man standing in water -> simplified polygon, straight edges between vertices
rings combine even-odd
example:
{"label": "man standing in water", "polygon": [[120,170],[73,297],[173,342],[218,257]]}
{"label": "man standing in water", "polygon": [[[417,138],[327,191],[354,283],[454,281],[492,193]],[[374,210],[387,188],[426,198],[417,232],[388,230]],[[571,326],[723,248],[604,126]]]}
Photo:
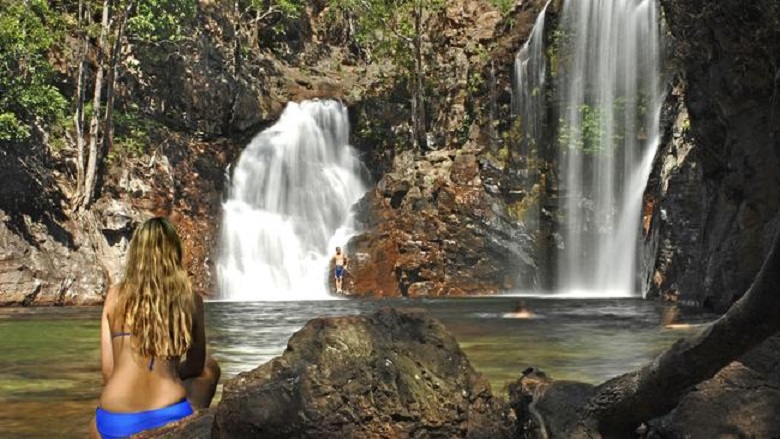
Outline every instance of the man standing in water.
{"label": "man standing in water", "polygon": [[348,259],[346,255],[342,252],[340,247],[336,247],[336,251],[331,261],[335,266],[334,270],[335,278],[336,289],[338,294],[341,294],[343,291],[342,286],[344,273],[347,267]]}

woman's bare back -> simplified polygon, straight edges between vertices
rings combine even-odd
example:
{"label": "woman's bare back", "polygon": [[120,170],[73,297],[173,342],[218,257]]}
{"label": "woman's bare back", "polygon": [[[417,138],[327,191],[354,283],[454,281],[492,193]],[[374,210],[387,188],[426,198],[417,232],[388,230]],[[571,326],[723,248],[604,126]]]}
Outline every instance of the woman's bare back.
{"label": "woman's bare back", "polygon": [[111,357],[111,369],[108,375],[104,369],[105,386],[100,401],[100,406],[105,410],[121,413],[151,410],[169,406],[182,400],[187,393],[178,373],[179,359],[169,360],[145,357],[139,354],[134,345],[135,334],[131,334],[116,308],[115,293],[110,292],[105,301],[107,305],[104,314],[105,324],[110,329]]}

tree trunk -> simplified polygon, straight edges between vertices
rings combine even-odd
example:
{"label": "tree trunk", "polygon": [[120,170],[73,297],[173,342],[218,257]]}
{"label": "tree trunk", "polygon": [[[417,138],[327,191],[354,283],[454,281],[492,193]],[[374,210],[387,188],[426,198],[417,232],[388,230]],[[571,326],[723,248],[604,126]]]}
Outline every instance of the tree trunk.
{"label": "tree trunk", "polygon": [[104,159],[113,148],[113,120],[114,94],[117,68],[121,55],[122,41],[124,37],[124,33],[129,19],[136,4],[136,0],[130,0],[127,5],[124,11],[118,28],[116,34],[111,54],[109,68],[106,83],[106,102],[104,124],[105,127],[103,136],[102,149],[100,156],[100,163]]}
{"label": "tree trunk", "polygon": [[420,148],[427,149],[427,129],[425,117],[424,75],[422,53],[422,19],[423,9],[422,0],[418,0],[415,6],[415,35],[414,40],[415,62],[415,71],[413,101],[413,112],[416,141]]}
{"label": "tree trunk", "polygon": [[89,153],[86,172],[85,182],[79,205],[80,209],[84,210],[88,208],[93,200],[96,185],[97,169],[99,161],[98,139],[100,135],[99,128],[99,119],[103,82],[106,39],[109,29],[109,20],[112,0],[104,0],[103,5],[101,28],[98,41],[98,58],[93,97],[93,112],[90,124],[90,134]]}
{"label": "tree trunk", "polygon": [[242,60],[241,51],[241,17],[242,15],[239,2],[238,0],[234,1],[234,37],[235,41],[234,48],[234,72],[237,78],[240,74]]}
{"label": "tree trunk", "polygon": [[[85,120],[84,115],[85,81],[86,59],[88,48],[88,39],[86,30],[84,30],[81,51],[78,57],[79,63],[77,78],[76,101],[76,111],[73,118],[76,133],[77,151],[77,155],[76,166],[77,174],[76,197],[71,201],[80,202],[79,197],[83,192],[84,187],[85,169],[84,157],[86,141],[84,130],[84,126]],[[80,0],[78,11],[78,25],[86,28],[87,24],[85,8],[83,4],[83,0]]]}
{"label": "tree trunk", "polygon": [[641,423],[667,413],[674,408],[691,387],[714,376],[721,369],[780,330],[780,301],[777,296],[780,285],[780,232],[775,237],[772,248],[755,280],[745,295],[730,308],[727,313],[713,323],[702,333],[692,338],[680,340],[649,364],[637,371],[614,378],[596,387],[593,394],[580,412],[579,421],[573,428],[571,437],[633,437],[635,430]]}

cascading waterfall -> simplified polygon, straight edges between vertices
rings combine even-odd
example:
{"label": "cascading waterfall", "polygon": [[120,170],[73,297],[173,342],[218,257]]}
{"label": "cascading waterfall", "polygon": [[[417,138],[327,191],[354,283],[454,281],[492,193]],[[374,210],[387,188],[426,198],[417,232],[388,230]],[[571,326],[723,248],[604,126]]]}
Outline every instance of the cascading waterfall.
{"label": "cascading waterfall", "polygon": [[[540,154],[540,149],[548,140],[544,128],[546,121],[547,66],[545,54],[545,22],[546,12],[550,2],[548,1],[538,16],[528,39],[515,56],[514,69],[514,82],[513,109],[515,113],[513,132],[521,134],[516,149],[525,160],[521,165],[524,169],[524,183],[529,189],[527,197],[538,197],[543,188],[541,184],[536,185],[539,180],[537,165]],[[532,231],[539,230],[540,225],[539,221],[542,207],[541,202],[534,208],[527,208],[522,219],[525,228]],[[538,275],[533,283],[538,284]]]}
{"label": "cascading waterfall", "polygon": [[555,37],[558,41],[556,84],[558,107],[557,137],[564,198],[561,208],[564,217],[563,234],[565,248],[558,265],[559,288],[568,293],[584,292],[588,296],[630,296],[635,294],[635,273],[636,247],[642,190],[646,184],[659,136],[659,117],[662,98],[660,70],[660,36],[658,7],[655,0],[602,0],[580,1],[570,0],[565,2]]}
{"label": "cascading waterfall", "polygon": [[217,265],[220,298],[232,300],[312,300],[329,298],[326,281],[330,253],[338,245],[343,246],[354,232],[349,209],[367,191],[361,175],[362,166],[354,149],[348,144],[349,126],[346,108],[338,102],[325,100],[289,103],[277,123],[254,138],[241,154],[233,175],[229,198],[224,204],[221,257]]}
{"label": "cascading waterfall", "polygon": [[[556,268],[558,293],[589,297],[634,295],[636,247],[642,193],[649,175],[659,136],[659,117],[662,98],[660,68],[660,28],[656,0],[566,0],[556,29],[545,35],[545,20],[548,3],[538,17],[528,41],[517,54],[515,61],[515,106],[522,135],[519,152],[533,160],[538,153],[538,146],[553,143],[558,151],[558,170],[560,189],[559,209],[563,219],[560,229],[564,246]],[[545,120],[546,110],[552,104],[555,110],[554,120]],[[548,89],[553,89],[554,102],[546,102]],[[546,52],[545,38],[551,50]]]}
{"label": "cascading waterfall", "polygon": [[545,54],[544,35],[546,11],[549,4],[549,0],[538,16],[528,40],[518,52],[515,58],[514,70],[515,74],[515,109],[520,130],[523,134],[521,141],[521,154],[532,155],[542,141],[545,106],[547,64]]}

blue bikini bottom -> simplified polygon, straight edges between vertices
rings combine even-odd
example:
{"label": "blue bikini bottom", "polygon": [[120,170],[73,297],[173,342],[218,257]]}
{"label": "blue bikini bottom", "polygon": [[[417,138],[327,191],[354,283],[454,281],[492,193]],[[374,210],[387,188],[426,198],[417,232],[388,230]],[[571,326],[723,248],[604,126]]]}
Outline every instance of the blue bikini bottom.
{"label": "blue bikini bottom", "polygon": [[187,400],[185,399],[180,402],[160,409],[130,413],[117,413],[106,411],[100,408],[96,408],[96,426],[103,439],[117,439],[131,436],[145,430],[157,428],[181,419],[193,413],[192,408]]}

